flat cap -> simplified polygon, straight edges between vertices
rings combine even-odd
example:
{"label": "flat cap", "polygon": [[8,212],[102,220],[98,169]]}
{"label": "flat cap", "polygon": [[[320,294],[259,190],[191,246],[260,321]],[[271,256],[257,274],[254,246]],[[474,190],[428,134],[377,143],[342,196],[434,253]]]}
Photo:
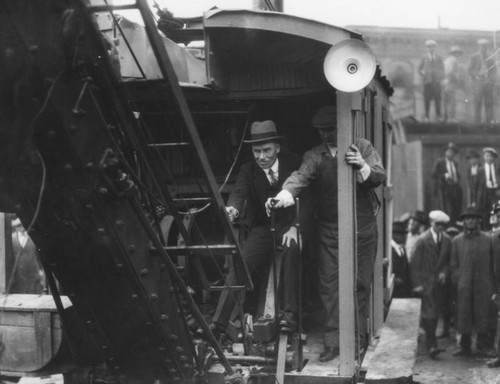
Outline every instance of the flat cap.
{"label": "flat cap", "polygon": [[425,41],[425,46],[429,47],[432,46],[436,47],[437,45],[436,41],[430,39]]}
{"label": "flat cap", "polygon": [[314,115],[311,121],[311,125],[316,128],[320,128],[335,127],[336,125],[337,114],[336,110],[336,106],[332,106],[328,105],[329,106],[324,106],[319,109]]}
{"label": "flat cap", "polygon": [[410,218],[422,224],[426,225],[427,223],[427,216],[424,211],[418,210],[417,210],[411,214]]}
{"label": "flat cap", "polygon": [[452,54],[456,53],[459,54],[463,53],[463,52],[460,46],[456,45],[453,45],[450,50],[451,55]]}
{"label": "flat cap", "polygon": [[494,157],[498,157],[498,153],[497,152],[494,148],[490,147],[486,147],[482,149],[484,155],[484,153],[489,153],[493,155]]}
{"label": "flat cap", "polygon": [[430,221],[437,223],[441,223],[445,224],[449,223],[450,219],[448,215],[442,211],[438,210],[434,210],[429,213],[429,217]]}

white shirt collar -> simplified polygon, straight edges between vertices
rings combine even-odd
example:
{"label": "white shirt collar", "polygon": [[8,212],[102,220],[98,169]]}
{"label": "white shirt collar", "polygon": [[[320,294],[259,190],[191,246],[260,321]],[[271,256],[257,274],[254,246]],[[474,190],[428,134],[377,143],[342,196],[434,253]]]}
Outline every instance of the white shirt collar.
{"label": "white shirt collar", "polygon": [[272,169],[273,173],[276,175],[278,174],[279,168],[279,159],[277,158],[273,165],[270,168],[264,169],[264,171],[266,174],[266,176],[269,172],[269,169]]}

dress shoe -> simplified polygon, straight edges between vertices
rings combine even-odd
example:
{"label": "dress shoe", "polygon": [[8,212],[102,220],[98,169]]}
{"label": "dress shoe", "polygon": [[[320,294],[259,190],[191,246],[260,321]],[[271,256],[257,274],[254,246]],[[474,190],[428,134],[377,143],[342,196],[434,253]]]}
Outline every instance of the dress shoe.
{"label": "dress shoe", "polygon": [[441,348],[435,347],[431,347],[429,351],[429,355],[432,359],[436,358],[439,354],[440,353],[444,352],[445,350]]}
{"label": "dress shoe", "polygon": [[297,329],[297,322],[295,313],[286,311],[284,315],[280,322],[281,331],[286,332],[295,332]]}
{"label": "dress shoe", "polygon": [[470,356],[471,354],[471,350],[467,348],[459,347],[451,354],[454,356]]}
{"label": "dress shoe", "polygon": [[486,366],[490,368],[495,368],[500,367],[500,358],[498,357],[495,358],[490,360],[486,362]]}
{"label": "dress shoe", "polygon": [[497,355],[494,349],[484,348],[477,348],[475,354],[477,355],[475,356],[484,357],[493,358]]}
{"label": "dress shoe", "polygon": [[327,347],[319,356],[319,361],[321,362],[325,362],[333,360],[339,353],[339,348],[337,348]]}

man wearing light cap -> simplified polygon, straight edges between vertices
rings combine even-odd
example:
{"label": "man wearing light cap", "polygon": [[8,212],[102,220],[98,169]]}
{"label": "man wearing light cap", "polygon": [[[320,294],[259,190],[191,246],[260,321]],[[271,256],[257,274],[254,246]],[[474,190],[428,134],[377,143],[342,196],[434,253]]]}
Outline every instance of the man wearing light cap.
{"label": "man wearing light cap", "polygon": [[492,245],[490,236],[486,233],[480,231],[480,224],[482,217],[476,207],[468,207],[462,214],[460,218],[464,224],[464,231],[452,240],[452,250],[450,264],[450,268],[452,279],[457,289],[456,299],[457,303],[456,319],[457,332],[461,334],[459,348],[454,352],[455,356],[471,355],[471,345],[471,335],[474,330],[477,334],[477,354],[483,356],[492,356],[491,341],[489,335],[489,323],[490,305],[493,292],[492,261]]}
{"label": "man wearing light cap", "polygon": [[[305,153],[301,166],[283,184],[282,190],[273,200],[275,208],[286,207],[293,204],[293,197],[309,186],[317,205],[319,246],[318,255],[319,281],[319,292],[325,316],[323,338],[325,349],[318,358],[321,362],[332,360],[339,352],[338,240],[338,212],[337,155],[336,106],[324,106],[312,117],[312,126],[317,129],[323,142]],[[357,187],[356,196],[358,244],[357,288],[358,296],[358,312],[360,328],[358,333],[362,347],[366,347],[366,319],[368,315],[371,279],[377,246],[377,237],[376,214],[380,205],[373,189],[385,181],[386,173],[378,154],[369,141],[361,138],[351,145],[344,160],[356,170]],[[267,201],[266,207],[271,208],[271,200]]]}
{"label": "man wearing light cap", "polygon": [[421,235],[416,244],[414,253],[410,263],[411,278],[414,294],[422,298],[421,315],[422,324],[426,334],[426,342],[429,353],[432,358],[436,357],[442,350],[438,346],[436,336],[436,329],[444,297],[444,287],[448,276],[448,272],[451,250],[451,239],[444,231],[450,219],[446,213],[436,210],[429,213],[430,228]]}
{"label": "man wearing light cap", "polygon": [[472,81],[474,92],[474,120],[477,124],[482,122],[482,106],[484,105],[486,123],[491,123],[494,119],[493,111],[494,99],[494,86],[497,76],[497,72],[495,55],[491,55],[488,51],[489,43],[487,39],[482,38],[478,40],[479,50],[476,54],[472,55],[469,62],[468,72]]}
{"label": "man wearing light cap", "polygon": [[500,197],[500,173],[496,161],[498,157],[497,151],[491,147],[485,147],[483,150],[483,157],[484,163],[482,167],[478,172],[478,208],[480,209],[483,216],[483,229],[490,229],[489,223],[490,211],[491,207]]}
{"label": "man wearing light cap", "polygon": [[422,78],[423,84],[423,91],[425,114],[425,119],[428,123],[430,114],[430,105],[431,101],[434,101],[436,116],[439,121],[441,118],[441,83],[444,78],[444,65],[443,60],[435,51],[438,44],[433,40],[428,40],[424,43],[428,51],[421,60],[418,71]]}

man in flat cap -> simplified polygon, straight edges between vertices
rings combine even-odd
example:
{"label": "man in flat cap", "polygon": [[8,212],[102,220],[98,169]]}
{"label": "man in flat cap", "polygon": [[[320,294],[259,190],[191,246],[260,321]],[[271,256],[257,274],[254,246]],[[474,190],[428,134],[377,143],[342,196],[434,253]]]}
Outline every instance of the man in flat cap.
{"label": "man in flat cap", "polygon": [[463,53],[461,48],[457,45],[452,45],[449,56],[444,61],[444,79],[443,83],[445,112],[445,118],[447,122],[456,122],[456,109],[458,93],[464,89],[465,84],[463,74],[466,72],[462,68],[459,60]]}
{"label": "man in flat cap", "polygon": [[489,41],[483,38],[478,40],[479,51],[470,57],[468,72],[472,81],[474,92],[474,120],[477,124],[482,122],[482,107],[484,104],[485,116],[486,123],[492,123],[494,119],[493,113],[494,97],[494,87],[497,77],[497,71],[495,55],[490,54],[489,50]]}
{"label": "man in flat cap", "polygon": [[482,167],[478,172],[478,207],[483,216],[483,229],[489,229],[490,227],[489,220],[491,207],[500,197],[500,175],[496,161],[498,157],[497,151],[491,147],[485,147],[483,150],[483,157],[484,163]]}
{"label": "man in flat cap", "polygon": [[[338,212],[337,155],[336,106],[324,106],[312,117],[312,126],[318,129],[323,143],[306,152],[301,165],[283,184],[282,191],[273,199],[275,208],[285,207],[293,204],[293,197],[310,185],[317,206],[319,242],[318,246],[319,290],[324,313],[324,324],[323,340],[325,349],[318,358],[322,362],[332,360],[339,352],[339,307],[338,276],[338,227],[339,223]],[[379,201],[373,189],[385,181],[386,173],[379,155],[370,142],[364,139],[359,139],[349,149],[344,160],[356,170],[357,188],[356,194],[358,247],[357,285],[358,301],[358,312],[360,328],[358,335],[363,349],[367,344],[366,335],[371,281],[377,245],[377,233],[376,216],[379,206]],[[271,199],[266,207],[271,208]]]}
{"label": "man in flat cap", "polygon": [[471,345],[471,335],[473,331],[477,331],[477,355],[488,356],[492,354],[489,333],[489,322],[490,304],[493,292],[492,281],[492,245],[490,235],[480,230],[482,216],[475,207],[468,207],[460,217],[464,225],[463,232],[452,240],[452,249],[450,267],[452,279],[457,289],[457,305],[456,320],[457,332],[461,334],[459,346],[453,355],[468,355],[472,354]]}
{"label": "man in flat cap", "polygon": [[462,189],[460,183],[460,176],[458,164],[455,159],[459,151],[457,146],[453,143],[449,143],[443,147],[444,157],[437,160],[432,171],[432,177],[434,181],[434,195],[438,201],[438,207],[450,216],[451,222],[456,222],[460,214],[462,203]]}
{"label": "man in flat cap", "polygon": [[433,40],[427,40],[425,44],[427,52],[422,59],[419,66],[418,71],[422,78],[423,84],[423,91],[425,114],[425,121],[428,122],[430,114],[430,105],[431,101],[434,101],[435,109],[437,120],[441,120],[441,83],[444,78],[444,66],[443,59],[436,52],[437,43]]}
{"label": "man in flat cap", "polygon": [[[275,124],[272,120],[256,121],[251,126],[251,135],[249,140],[244,141],[251,145],[254,160],[241,165],[234,188],[228,200],[226,210],[230,220],[234,221],[238,219],[250,229],[242,250],[242,255],[251,274],[260,266],[271,262],[275,247],[283,247],[284,277],[284,306],[285,314],[283,327],[294,328],[296,324],[297,298],[296,270],[297,260],[297,230],[295,226],[295,207],[288,208],[276,213],[275,224],[275,237],[271,231],[271,221],[266,213],[265,206],[266,200],[280,191],[283,183],[291,173],[300,166],[300,158],[289,152],[285,152],[280,145],[283,136],[278,135]],[[234,291],[226,290],[221,293],[216,311],[212,320],[218,331],[224,330],[227,326],[236,304],[237,295]],[[235,273],[232,267],[226,280],[230,286],[235,280]]]}
{"label": "man in flat cap", "polygon": [[481,157],[477,151],[471,150],[466,156],[468,164],[467,177],[467,206],[474,206],[478,207],[479,180],[479,175],[481,168],[480,161]]}
{"label": "man in flat cap", "polygon": [[445,232],[446,227],[450,219],[448,215],[441,211],[437,210],[429,212],[430,228],[420,236],[415,247],[415,251],[410,263],[411,278],[414,294],[422,299],[421,314],[422,324],[426,334],[426,343],[429,353],[432,358],[436,357],[442,350],[438,346],[436,336],[436,328],[444,298],[444,287],[448,277],[451,248],[451,239]]}
{"label": "man in flat cap", "polygon": [[410,262],[415,250],[415,246],[417,241],[420,236],[427,228],[428,219],[426,213],[420,210],[416,210],[416,211],[412,213],[408,222],[408,231],[405,244],[406,251],[408,256],[408,259]]}

